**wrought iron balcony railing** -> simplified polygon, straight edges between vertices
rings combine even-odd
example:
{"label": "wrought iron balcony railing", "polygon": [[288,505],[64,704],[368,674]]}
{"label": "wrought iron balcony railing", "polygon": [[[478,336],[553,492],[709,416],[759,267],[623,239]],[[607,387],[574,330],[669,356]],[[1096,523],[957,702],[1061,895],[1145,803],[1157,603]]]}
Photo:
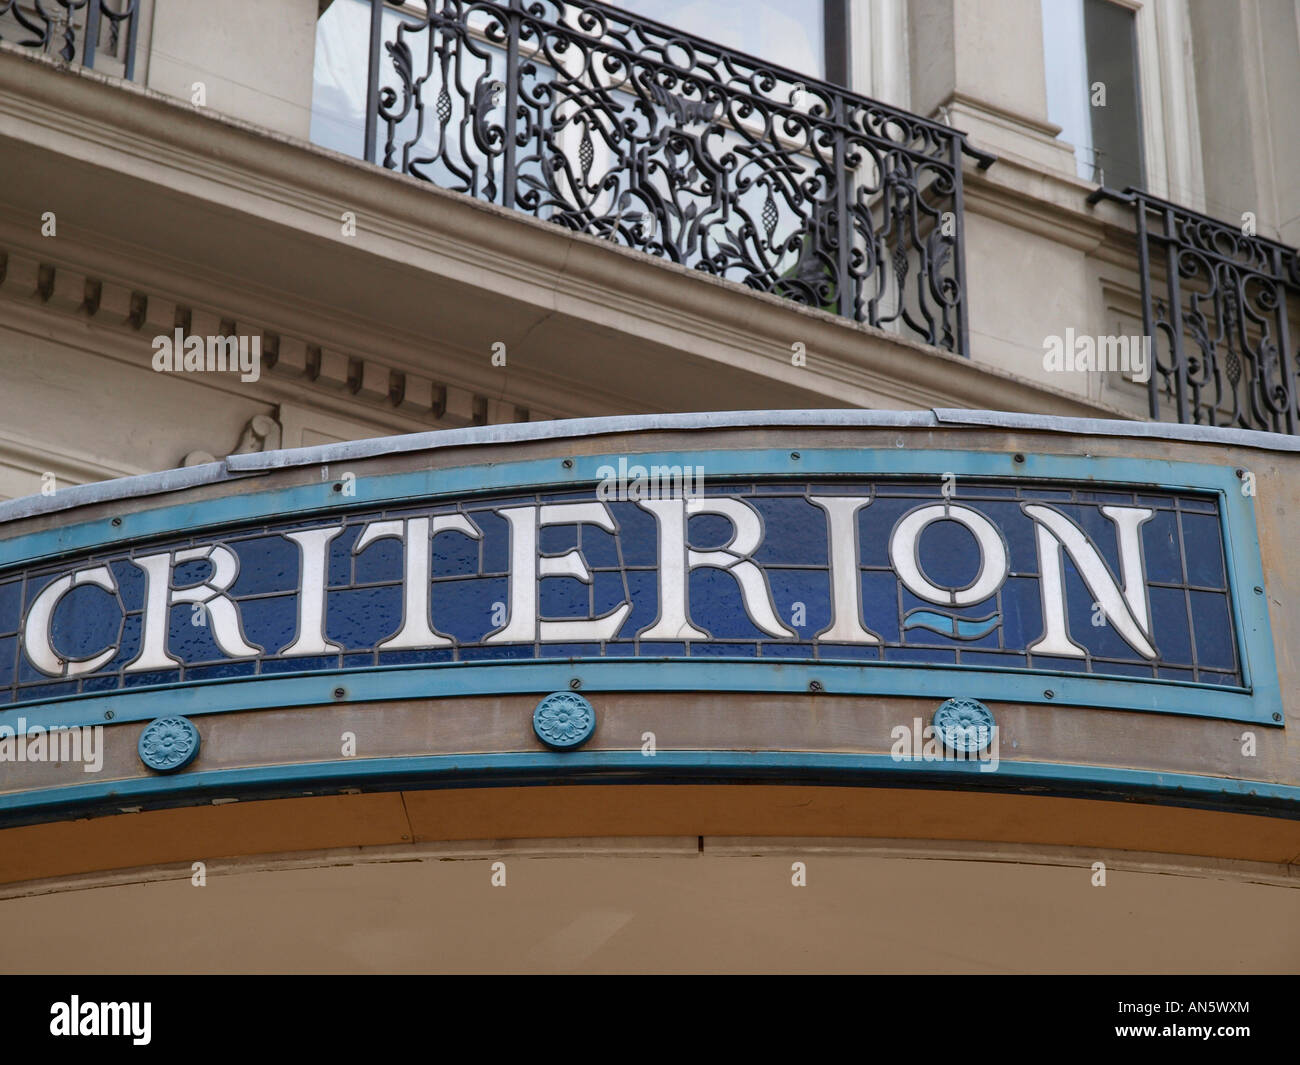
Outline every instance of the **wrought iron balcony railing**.
{"label": "wrought iron balcony railing", "polygon": [[424,0],[424,4],[371,0],[363,156],[373,162],[558,224],[968,355],[963,248],[962,156],[988,167],[995,157],[969,148],[961,132],[597,2]]}
{"label": "wrought iron balcony railing", "polygon": [[87,68],[94,68],[98,57],[110,56],[117,68],[111,72],[132,81],[134,72],[140,0],[0,0],[0,39],[22,46],[38,49],[70,63],[78,61]]}
{"label": "wrought iron balcony railing", "polygon": [[1090,204],[1105,198],[1134,205],[1136,211],[1137,243],[1144,334],[1151,339],[1153,369],[1148,384],[1151,417],[1187,423],[1244,428],[1294,434],[1300,431],[1300,349],[1294,346],[1293,321],[1300,308],[1300,254],[1297,249],[1245,232],[1243,228],[1205,216],[1130,187],[1122,192],[1102,187],[1089,196]]}

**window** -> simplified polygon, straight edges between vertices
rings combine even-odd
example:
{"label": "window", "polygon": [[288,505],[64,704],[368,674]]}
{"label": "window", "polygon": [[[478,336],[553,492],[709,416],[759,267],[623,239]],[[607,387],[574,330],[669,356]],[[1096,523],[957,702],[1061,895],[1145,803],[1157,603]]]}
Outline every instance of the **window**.
{"label": "window", "polygon": [[1048,119],[1063,128],[1060,137],[1074,146],[1079,177],[1120,189],[1130,186],[1146,188],[1146,180],[1141,119],[1135,10],[1113,0],[1042,0]]}
{"label": "window", "polygon": [[612,0],[615,6],[709,41],[815,78],[845,84],[848,67],[847,0]]}

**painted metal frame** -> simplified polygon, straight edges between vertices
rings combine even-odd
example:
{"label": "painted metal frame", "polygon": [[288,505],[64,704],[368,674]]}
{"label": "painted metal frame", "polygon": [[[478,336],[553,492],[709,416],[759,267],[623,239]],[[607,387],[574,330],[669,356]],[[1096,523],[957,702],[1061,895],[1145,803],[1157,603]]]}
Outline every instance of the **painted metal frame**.
{"label": "painted metal frame", "polygon": [[824,786],[931,788],[1009,793],[1025,791],[1062,797],[1145,801],[1192,808],[1300,819],[1300,788],[1268,782],[1117,767],[1002,760],[996,773],[981,773],[979,761],[895,761],[887,754],[689,750],[660,750],[653,758],[634,751],[579,751],[567,752],[537,751],[357,759],[178,773],[0,795],[0,825],[7,827],[59,818],[182,806],[211,802],[336,794],[344,790],[389,791],[407,788],[511,787],[544,785],[773,783]]}
{"label": "painted metal frame", "polygon": [[[790,663],[716,657],[698,661],[654,658],[460,662],[217,679],[26,702],[0,710],[0,724],[22,715],[42,724],[56,707],[60,726],[148,720],[166,714],[196,715],[284,706],[510,693],[543,693],[578,686],[585,692],[717,690],[724,670],[727,690],[807,693],[815,680],[826,693],[943,698],[959,694],[996,702],[1047,703],[1158,712],[1276,725],[1284,720],[1251,498],[1243,495],[1235,472],[1224,467],[1162,460],[1026,454],[1020,462],[1009,452],[813,448],[806,450],[719,450],[625,454],[646,465],[705,465],[711,477],[905,477],[953,475],[1013,482],[1092,482],[1145,488],[1210,491],[1219,495],[1229,596],[1237,626],[1243,690],[1171,680],[1096,677],[1027,669],[938,665]],[[602,453],[359,477],[345,507],[331,481],[257,491],[142,510],[15,537],[0,543],[0,569],[186,530],[200,531],[272,518],[336,512],[416,499],[465,498],[519,488],[569,490],[598,483],[597,469],[620,456]]]}

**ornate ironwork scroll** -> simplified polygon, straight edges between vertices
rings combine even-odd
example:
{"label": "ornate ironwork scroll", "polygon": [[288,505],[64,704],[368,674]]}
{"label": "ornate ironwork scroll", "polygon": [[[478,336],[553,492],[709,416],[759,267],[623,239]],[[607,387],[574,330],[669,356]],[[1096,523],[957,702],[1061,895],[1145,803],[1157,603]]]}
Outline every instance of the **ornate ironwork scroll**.
{"label": "ornate ironwork scroll", "polygon": [[1090,196],[1090,203],[1105,198],[1135,205],[1144,331],[1152,340],[1154,369],[1149,382],[1150,411],[1154,418],[1197,424],[1235,427],[1293,434],[1300,432],[1300,354],[1289,318],[1300,308],[1300,256],[1296,249],[1243,231],[1243,227],[1220,221],[1130,188],[1121,193],[1103,187]]}
{"label": "ornate ironwork scroll", "polygon": [[961,132],[595,2],[424,0],[423,6],[372,0],[365,157],[370,161],[706,272],[968,355],[962,236],[962,155],[987,168],[994,157],[970,149]]}
{"label": "ornate ironwork scroll", "polygon": [[98,52],[120,57],[123,67],[123,75],[128,81],[133,78],[138,22],[139,0],[0,0],[0,38],[21,46],[39,49],[70,63],[76,61],[80,45],[81,65],[93,69]]}

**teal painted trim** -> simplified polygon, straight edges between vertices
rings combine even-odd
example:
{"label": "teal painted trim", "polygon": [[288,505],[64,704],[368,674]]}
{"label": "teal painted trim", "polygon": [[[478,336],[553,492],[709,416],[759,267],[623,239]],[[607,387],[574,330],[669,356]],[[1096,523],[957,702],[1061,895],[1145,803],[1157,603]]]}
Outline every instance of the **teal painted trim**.
{"label": "teal painted trim", "polygon": [[6,706],[0,714],[0,724],[12,725],[21,716],[31,724],[66,727],[151,720],[160,716],[186,716],[290,706],[529,693],[540,695],[568,689],[576,678],[584,695],[618,691],[719,691],[789,693],[814,698],[809,687],[815,679],[829,695],[931,697],[937,702],[959,695],[987,702],[1051,703],[1222,718],[1251,712],[1250,695],[1210,686],[1163,680],[1108,679],[1025,670],[922,665],[785,662],[747,658],[670,659],[632,657],[567,660],[493,660],[229,678],[78,695]]}
{"label": "teal painted trim", "polygon": [[[654,673],[635,684],[600,669],[595,683],[606,690],[687,690],[794,691],[787,677],[801,668],[809,681],[838,670],[851,670],[861,678],[832,690],[869,695],[933,695],[936,687],[989,701],[1050,702],[1210,717],[1272,726],[1284,723],[1252,498],[1242,495],[1236,474],[1227,467],[1163,460],[1026,453],[1018,464],[1012,452],[934,451],[904,449],[813,448],[794,454],[786,449],[635,452],[540,459],[361,477],[355,483],[356,495],[345,499],[332,490],[333,481],[254,492],[255,478],[243,482],[245,493],[122,514],[120,528],[104,518],[0,541],[0,568],[152,538],[288,517],[344,512],[418,499],[463,498],[504,491],[577,490],[599,482],[598,470],[625,455],[630,464],[704,467],[706,481],[751,476],[874,478],[952,475],[1039,483],[1055,481],[1217,493],[1220,498],[1229,586],[1246,690],[1164,681],[1075,676],[1052,672],[941,665],[913,667],[868,663],[858,666],[778,665],[755,660],[710,659],[711,678],[702,685],[687,661],[653,662]],[[121,721],[151,718],[169,710],[136,710],[124,701],[165,694],[172,713],[203,713],[334,701],[317,693],[320,686],[332,691],[340,674],[315,673],[310,695],[295,697],[293,688],[257,688],[261,695],[229,698],[239,684],[268,685],[297,678],[286,676],[227,679],[14,704],[0,712],[0,721],[52,704],[99,703],[99,712],[58,724],[101,723],[108,709]],[[367,690],[367,699],[431,697],[440,694],[543,692],[559,687],[541,682],[555,666],[532,661],[538,680],[512,669],[510,687],[502,687],[495,668],[507,663],[487,660],[452,666],[477,671],[474,681],[462,680],[442,691],[434,681],[383,681]],[[580,661],[583,672],[603,666],[623,671],[646,658]],[[387,668],[440,675],[447,666]],[[724,687],[717,676],[725,662],[731,672]],[[399,673],[369,669],[364,672],[391,678]]]}
{"label": "teal painted trim", "polygon": [[340,788],[362,786],[377,790],[565,784],[616,784],[681,782],[817,784],[1023,791],[1109,800],[1123,799],[1300,819],[1300,788],[1265,782],[1098,766],[1002,761],[995,772],[981,772],[978,761],[894,761],[890,755],[804,752],[662,751],[651,757],[632,751],[523,752],[400,757],[192,772],[0,795],[0,823],[10,824],[115,812],[125,806],[184,806],[230,797],[267,798],[337,793]]}

